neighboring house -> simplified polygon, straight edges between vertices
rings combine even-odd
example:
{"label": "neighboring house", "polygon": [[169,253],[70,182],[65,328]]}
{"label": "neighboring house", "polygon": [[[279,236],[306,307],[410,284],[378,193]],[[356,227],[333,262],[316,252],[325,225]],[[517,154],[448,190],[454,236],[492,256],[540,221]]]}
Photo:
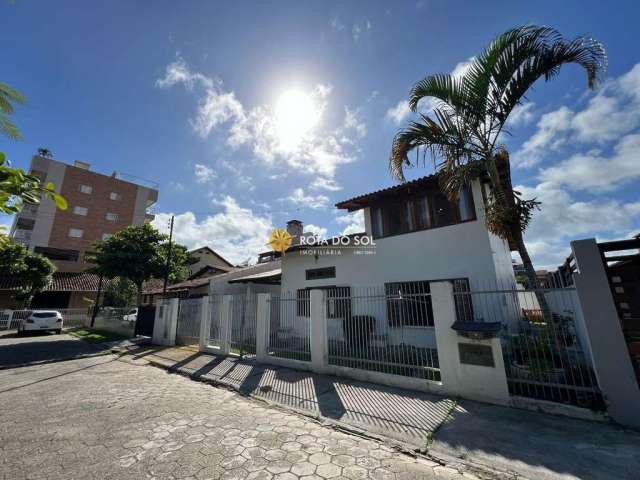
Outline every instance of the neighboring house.
{"label": "neighboring house", "polygon": [[197,260],[189,266],[189,277],[196,275],[205,267],[214,267],[226,273],[235,267],[220,255],[208,246],[204,246],[190,251],[187,253],[193,258]]}
{"label": "neighboring house", "polygon": [[[184,281],[172,284],[167,286],[166,293],[167,297],[191,298],[204,296],[208,294],[210,281],[212,277],[218,276],[230,272],[235,271],[236,267],[226,267],[220,266],[216,267],[210,266],[205,266],[194,274],[190,276]],[[163,280],[159,279],[154,279],[146,283],[143,287],[143,304],[156,304],[163,295]]]}
{"label": "neighboring house", "polygon": [[[298,237],[294,234],[294,245],[282,257],[282,271],[281,286],[283,295],[294,294],[302,306],[297,309],[297,317],[309,317],[306,306],[311,288],[327,288],[329,297],[352,297],[361,294],[365,287],[387,299],[387,307],[376,313],[376,330],[383,333],[391,325],[407,321],[400,318],[411,310],[410,326],[415,327],[414,335],[402,341],[418,345],[435,344],[433,329],[421,329],[433,326],[433,315],[428,296],[430,282],[438,280],[453,280],[454,289],[461,291],[516,287],[508,243],[487,231],[484,221],[484,198],[488,195],[484,185],[477,181],[469,188],[461,192],[459,202],[453,205],[440,190],[435,176],[428,176],[399,185],[349,199],[337,204],[337,208],[351,212],[363,210],[366,230],[361,234],[341,238],[350,245],[308,247],[301,245]],[[346,306],[338,301],[328,304],[328,315],[339,320],[342,310],[351,314],[368,314],[358,311],[358,301],[348,301]],[[468,320],[481,320],[486,316],[478,307],[474,312],[470,305],[456,305]],[[372,237],[376,247],[354,247],[355,238]],[[424,296],[424,301],[411,303],[410,296]]]}
{"label": "neighboring house", "polygon": [[[59,272],[81,274],[89,265],[85,260],[86,254],[91,252],[93,242],[104,239],[130,225],[141,225],[154,218],[147,210],[157,201],[159,190],[125,180],[115,172],[109,176],[91,171],[89,164],[78,161],[70,165],[48,158],[33,156],[29,172],[37,176],[45,183],[54,182],[56,189],[68,202],[68,210],[57,209],[53,201],[45,196],[39,205],[26,205],[15,218],[10,233],[14,240],[25,245],[31,250],[41,254],[53,261]],[[69,305],[64,302],[68,292],[61,290],[58,298],[51,292],[48,300],[54,303],[45,306],[64,308]],[[78,276],[78,282],[82,283],[84,276]]]}
{"label": "neighboring house", "polygon": [[[88,273],[54,272],[50,286],[34,297],[31,303],[31,308],[87,308],[96,298],[100,276]],[[18,287],[17,283],[9,277],[0,278],[0,308],[12,309],[20,307],[13,297],[13,293]],[[102,291],[104,292],[109,283],[109,279],[103,279]]]}

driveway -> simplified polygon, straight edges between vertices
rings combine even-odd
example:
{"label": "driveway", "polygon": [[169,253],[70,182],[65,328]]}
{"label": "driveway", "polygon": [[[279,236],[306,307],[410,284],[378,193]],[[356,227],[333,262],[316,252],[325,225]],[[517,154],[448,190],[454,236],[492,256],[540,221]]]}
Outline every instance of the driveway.
{"label": "driveway", "polygon": [[[133,479],[154,478],[241,479],[314,480],[324,478],[347,479],[399,479],[464,478],[451,469],[401,454],[379,443],[334,430],[314,421],[241,396],[236,393],[202,384],[152,367],[123,362],[111,355],[95,355],[96,351],[79,340],[62,335],[53,337],[0,338],[1,363],[21,364],[0,371],[0,479],[15,480],[30,478],[65,479]],[[60,361],[74,356],[83,358]]]}

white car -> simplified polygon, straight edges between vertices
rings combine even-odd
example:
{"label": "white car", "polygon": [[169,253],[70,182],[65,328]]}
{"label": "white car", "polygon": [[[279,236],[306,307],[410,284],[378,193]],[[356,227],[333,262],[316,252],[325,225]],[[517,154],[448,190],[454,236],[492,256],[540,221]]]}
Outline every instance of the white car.
{"label": "white car", "polygon": [[123,320],[126,321],[131,322],[135,322],[137,319],[138,310],[139,309],[135,308],[129,311],[123,316]]}
{"label": "white car", "polygon": [[33,310],[22,322],[18,329],[18,333],[22,333],[28,331],[54,331],[58,334],[61,333],[63,325],[63,317],[60,312],[51,310]]}

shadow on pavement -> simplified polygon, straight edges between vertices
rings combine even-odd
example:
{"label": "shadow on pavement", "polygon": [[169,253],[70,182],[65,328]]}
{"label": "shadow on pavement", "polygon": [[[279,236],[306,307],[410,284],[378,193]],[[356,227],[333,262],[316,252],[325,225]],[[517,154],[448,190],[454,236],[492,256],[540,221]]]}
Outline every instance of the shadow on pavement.
{"label": "shadow on pavement", "polygon": [[640,463],[640,433],[624,429],[615,425],[588,421],[467,401],[463,401],[448,420],[436,433],[430,451],[464,458],[503,470],[514,470],[528,478],[542,479],[568,478],[591,479],[627,479],[640,478],[638,467]]}
{"label": "shadow on pavement", "polygon": [[19,336],[13,333],[0,335],[0,369],[25,367],[31,365],[64,361],[102,353],[105,349],[99,344],[90,344],[66,334],[56,335],[40,332],[34,335],[23,335]]}

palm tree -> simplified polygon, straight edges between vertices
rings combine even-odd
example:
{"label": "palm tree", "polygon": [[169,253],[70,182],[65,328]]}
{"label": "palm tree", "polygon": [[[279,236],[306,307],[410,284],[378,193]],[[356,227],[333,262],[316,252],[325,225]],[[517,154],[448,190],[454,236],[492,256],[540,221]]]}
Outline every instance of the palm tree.
{"label": "palm tree", "polygon": [[[491,193],[486,206],[486,225],[489,231],[507,240],[519,252],[531,287],[540,287],[522,235],[539,203],[536,199],[524,199],[512,188],[508,153],[505,147],[497,144],[513,109],[520,104],[529,88],[542,76],[547,82],[557,75],[562,65],[572,63],[578,64],[586,70],[589,88],[594,88],[600,76],[606,70],[607,56],[602,44],[594,39],[581,37],[568,41],[554,28],[526,25],[503,32],[477,57],[473,59],[466,73],[458,78],[448,74],[431,75],[418,82],[411,90],[409,104],[414,113],[418,110],[418,104],[423,98],[433,97],[437,103],[431,115],[420,113],[420,121],[413,121],[395,136],[389,162],[390,173],[400,181],[405,181],[403,168],[426,162],[427,156],[431,158],[437,171],[441,187],[451,201],[456,201],[461,187],[478,178],[487,179],[491,188]],[[539,295],[541,309],[548,311],[543,295]],[[409,152],[416,150],[415,159],[409,159]]]}
{"label": "palm tree", "polygon": [[20,139],[21,135],[16,126],[9,120],[9,116],[13,113],[14,109],[13,104],[22,104],[26,103],[26,98],[21,93],[4,83],[0,82],[0,133],[16,140]]}

